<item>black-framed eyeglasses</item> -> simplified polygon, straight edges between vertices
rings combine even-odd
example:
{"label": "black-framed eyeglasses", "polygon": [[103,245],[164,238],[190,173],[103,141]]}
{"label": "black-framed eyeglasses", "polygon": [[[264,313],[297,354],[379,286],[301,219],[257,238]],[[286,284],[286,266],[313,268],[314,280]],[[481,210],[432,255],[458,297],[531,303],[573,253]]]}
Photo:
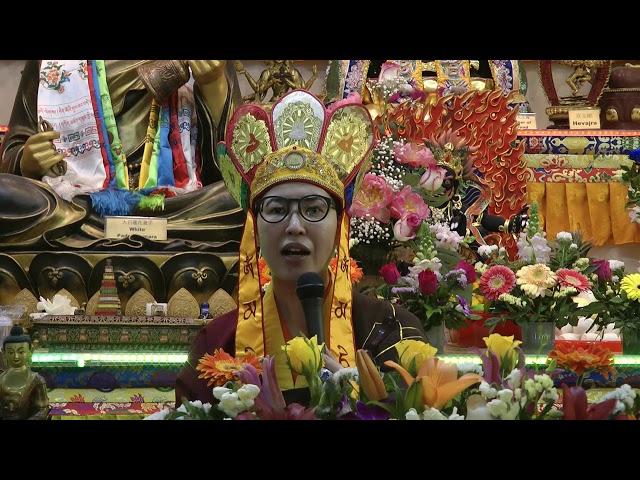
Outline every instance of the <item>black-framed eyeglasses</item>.
{"label": "black-framed eyeglasses", "polygon": [[331,208],[335,208],[335,204],[332,198],[319,195],[309,195],[301,198],[288,198],[277,196],[268,196],[261,199],[257,209],[263,220],[269,223],[278,223],[285,219],[289,214],[291,210],[291,204],[296,203],[298,208],[297,212],[303,219],[309,222],[320,222],[325,218]]}

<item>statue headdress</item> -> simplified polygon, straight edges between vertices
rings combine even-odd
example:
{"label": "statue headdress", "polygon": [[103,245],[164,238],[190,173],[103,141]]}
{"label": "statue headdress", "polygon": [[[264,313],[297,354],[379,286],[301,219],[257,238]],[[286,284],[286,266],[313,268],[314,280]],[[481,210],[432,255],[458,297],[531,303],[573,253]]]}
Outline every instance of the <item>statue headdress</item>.
{"label": "statue headdress", "polygon": [[460,137],[450,130],[446,130],[438,135],[433,135],[427,142],[439,166],[447,168],[454,173],[456,179],[470,179],[477,180],[474,171],[474,165],[475,153],[479,147],[470,147],[464,138]]}
{"label": "statue headdress", "polygon": [[258,104],[244,105],[238,108],[228,123],[224,142],[218,145],[218,164],[229,190],[247,213],[240,249],[238,315],[238,324],[236,336],[236,355],[242,355],[250,349],[260,356],[266,353],[265,325],[258,265],[258,252],[255,227],[256,222],[255,203],[263,193],[272,187],[285,182],[305,182],[321,187],[331,194],[341,206],[338,222],[338,256],[336,273],[332,283],[328,347],[344,364],[355,365],[355,356],[351,315],[352,296],[350,279],[349,236],[348,210],[356,177],[373,145],[373,124],[368,111],[361,105],[342,102],[334,108],[327,109],[318,98],[306,91],[296,90],[287,94],[268,111]]}

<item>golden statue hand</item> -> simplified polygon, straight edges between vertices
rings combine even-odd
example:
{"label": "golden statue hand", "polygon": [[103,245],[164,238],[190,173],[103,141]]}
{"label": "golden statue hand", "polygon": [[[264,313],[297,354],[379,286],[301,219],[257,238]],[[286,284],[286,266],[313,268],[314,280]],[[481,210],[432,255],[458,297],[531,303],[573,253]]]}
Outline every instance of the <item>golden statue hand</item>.
{"label": "golden statue hand", "polygon": [[210,112],[215,126],[219,125],[223,121],[222,116],[229,91],[229,87],[225,70],[226,64],[226,60],[189,60],[188,62],[195,80],[202,94],[204,101]]}
{"label": "golden statue hand", "polygon": [[226,60],[189,60],[188,62],[195,80],[200,86],[212,83],[221,78],[224,78],[224,73],[226,64]]}
{"label": "golden statue hand", "polygon": [[56,131],[45,131],[33,135],[28,138],[25,144],[20,162],[20,168],[23,176],[39,180],[46,174],[53,176],[58,176],[50,170],[64,159],[62,155],[57,152],[52,142],[54,140],[60,138],[60,133]]}

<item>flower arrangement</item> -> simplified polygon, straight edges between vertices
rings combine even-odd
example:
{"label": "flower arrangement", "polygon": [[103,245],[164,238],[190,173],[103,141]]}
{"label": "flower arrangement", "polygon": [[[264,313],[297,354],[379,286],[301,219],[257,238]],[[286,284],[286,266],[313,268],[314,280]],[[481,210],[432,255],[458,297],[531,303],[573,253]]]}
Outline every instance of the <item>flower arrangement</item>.
{"label": "flower arrangement", "polygon": [[603,333],[610,332],[619,329],[622,335],[626,354],[638,352],[635,339],[640,338],[640,273],[625,273],[624,263],[616,260],[593,260],[591,277],[592,285],[589,297],[585,299],[580,309],[581,314],[594,320],[594,326],[599,327]]}
{"label": "flower arrangement", "polygon": [[365,174],[350,209],[352,246],[360,244],[369,245],[383,244],[387,247],[392,243],[397,244],[415,238],[420,225],[430,216],[430,209],[421,194],[403,181],[405,175],[414,171],[435,168],[435,161],[431,152],[426,146],[394,141],[389,137],[385,137],[373,150],[371,169]]}
{"label": "flower arrangement", "polygon": [[[616,399],[605,398],[600,403],[588,405],[586,391],[580,386],[568,387],[564,384],[560,393],[548,374],[535,374],[527,372],[524,367],[524,358],[518,342],[509,337],[493,334],[485,340],[488,350],[482,355],[484,370],[484,380],[480,385],[477,392],[467,398],[466,419],[534,420],[539,419],[592,420],[616,418]],[[624,411],[630,403],[629,385],[626,385],[609,395],[624,398],[626,402],[619,410]],[[553,370],[557,364],[552,362],[547,371]],[[602,362],[595,368],[600,368],[607,362]],[[633,411],[633,406],[628,408]]]}
{"label": "flower arrangement", "polygon": [[474,318],[470,307],[472,286],[477,279],[476,271],[472,265],[461,259],[459,251],[465,240],[445,225],[438,223],[431,225],[423,223],[411,243],[410,251],[415,253],[411,264],[400,264],[402,273],[397,263],[388,263],[378,271],[385,283],[378,290],[378,296],[405,307],[422,321],[425,330],[444,324],[447,328],[454,329],[462,327],[466,318]]}
{"label": "flower arrangement", "polygon": [[493,334],[484,339],[488,349],[480,353],[484,365],[448,363],[436,357],[434,347],[421,341],[404,340],[397,343],[398,362],[386,361],[387,372],[381,372],[365,350],[357,350],[356,367],[327,370],[322,347],[315,338],[296,337],[283,346],[289,367],[294,372],[305,377],[310,389],[309,405],[294,403],[287,405],[278,384],[274,357],[235,359],[220,349],[200,361],[198,370],[213,388],[214,404],[184,401],[179,408],[166,410],[150,415],[148,419],[266,420],[358,419],[365,420],[405,419],[410,420],[533,419],[565,419],[635,418],[640,408],[640,401],[627,384],[607,395],[603,402],[588,407],[583,387],[563,387],[564,393],[562,400],[549,375],[528,373],[524,367],[524,358],[517,339]]}
{"label": "flower arrangement", "polygon": [[481,273],[477,292],[483,296],[486,301],[486,310],[499,314],[486,323],[491,326],[506,319],[510,319],[520,324],[535,322],[556,322],[560,327],[568,323],[576,324],[580,311],[578,298],[588,293],[592,287],[592,281],[588,278],[595,268],[585,256],[590,246],[582,241],[580,235],[567,232],[559,232],[554,241],[547,241],[544,232],[539,231],[535,204],[532,209],[531,222],[526,232],[521,233],[519,238],[517,259],[511,262],[505,252],[491,247],[480,248],[479,254],[484,257],[484,263],[475,266]]}

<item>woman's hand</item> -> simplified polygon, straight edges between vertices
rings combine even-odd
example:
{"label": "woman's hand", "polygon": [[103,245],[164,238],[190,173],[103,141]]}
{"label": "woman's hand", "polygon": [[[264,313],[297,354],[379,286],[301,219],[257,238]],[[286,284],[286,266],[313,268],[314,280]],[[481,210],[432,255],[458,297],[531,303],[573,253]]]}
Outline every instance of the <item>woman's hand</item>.
{"label": "woman's hand", "polygon": [[332,374],[343,368],[341,364],[335,358],[329,350],[325,349],[323,353],[323,357],[325,368],[328,369]]}

